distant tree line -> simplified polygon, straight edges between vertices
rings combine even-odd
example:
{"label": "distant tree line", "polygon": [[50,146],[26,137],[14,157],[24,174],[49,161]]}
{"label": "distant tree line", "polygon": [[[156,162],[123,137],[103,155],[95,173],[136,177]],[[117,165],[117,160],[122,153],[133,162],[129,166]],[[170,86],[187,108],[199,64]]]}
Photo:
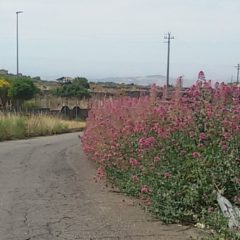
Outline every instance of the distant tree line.
{"label": "distant tree line", "polygon": [[[21,107],[24,101],[34,98],[36,94],[41,94],[41,90],[36,86],[34,82],[39,79],[29,77],[25,76],[18,76],[20,77],[9,75],[0,75],[0,107],[4,109],[8,106],[18,111],[21,110]],[[52,90],[51,93],[55,96],[68,99],[74,97],[79,99],[91,97],[89,91],[90,86],[87,79],[82,77],[77,77],[71,83],[62,84],[58,87]]]}

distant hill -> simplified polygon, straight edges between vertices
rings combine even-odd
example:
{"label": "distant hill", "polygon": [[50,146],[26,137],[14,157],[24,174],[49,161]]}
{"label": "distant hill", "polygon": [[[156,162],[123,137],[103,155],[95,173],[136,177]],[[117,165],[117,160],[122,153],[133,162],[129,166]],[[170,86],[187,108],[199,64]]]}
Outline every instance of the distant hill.
{"label": "distant hill", "polygon": [[[166,84],[166,77],[162,75],[150,75],[146,76],[142,76],[126,77],[114,77],[95,79],[89,79],[90,81],[97,82],[110,82],[119,83],[132,84],[132,83],[136,85],[146,85],[144,86],[150,85],[155,83],[160,86],[162,86]],[[175,84],[175,79],[170,79],[170,82],[174,84]]]}

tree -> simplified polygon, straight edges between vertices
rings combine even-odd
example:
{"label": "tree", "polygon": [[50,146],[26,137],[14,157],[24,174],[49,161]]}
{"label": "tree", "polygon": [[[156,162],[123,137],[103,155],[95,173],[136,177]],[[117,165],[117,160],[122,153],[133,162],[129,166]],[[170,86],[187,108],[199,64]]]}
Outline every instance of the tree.
{"label": "tree", "polygon": [[90,87],[90,86],[87,79],[83,77],[77,77],[73,80],[73,84],[79,86],[83,87],[84,88],[89,89]]}
{"label": "tree", "polygon": [[9,98],[10,97],[13,101],[13,102],[17,108],[18,111],[20,107],[24,100],[28,100],[34,97],[39,91],[39,89],[35,86],[33,82],[30,78],[20,77],[21,78],[16,78],[12,80],[11,81],[10,87],[8,91]]}
{"label": "tree", "polygon": [[0,79],[0,103],[2,104],[3,108],[6,108],[6,105],[9,99],[8,95],[8,91],[10,87],[10,83],[6,80],[4,79]]}
{"label": "tree", "polygon": [[41,81],[41,77],[39,76],[35,76],[37,77],[33,77],[32,80],[37,81]]}
{"label": "tree", "polygon": [[84,97],[90,97],[89,90],[88,92],[89,85],[88,80],[85,78],[75,78],[72,83],[65,84],[58,88],[53,90],[53,94],[59,97],[63,97],[68,98],[75,97],[81,99]]}

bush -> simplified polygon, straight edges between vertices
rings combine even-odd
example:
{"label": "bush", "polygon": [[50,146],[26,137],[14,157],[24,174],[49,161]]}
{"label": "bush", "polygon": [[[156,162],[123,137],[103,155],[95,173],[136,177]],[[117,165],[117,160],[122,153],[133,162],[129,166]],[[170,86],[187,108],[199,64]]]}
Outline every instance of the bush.
{"label": "bush", "polygon": [[80,99],[84,98],[89,98],[90,96],[89,90],[90,86],[87,79],[85,78],[78,77],[74,79],[72,83],[66,83],[61,86],[57,88],[52,91],[52,94],[59,97],[63,97],[67,98],[76,97]]}
{"label": "bush", "polygon": [[16,78],[11,80],[10,88],[8,92],[9,97],[10,97],[14,100],[18,100],[22,101],[24,100],[28,100],[34,97],[34,95],[38,93],[39,91],[39,89],[35,86],[33,81],[31,79],[23,77],[19,77],[21,78]]}
{"label": "bush", "polygon": [[125,193],[141,198],[147,205],[149,210],[166,223],[189,223],[194,224],[200,222],[216,227],[218,223],[211,224],[210,220],[214,214],[218,214],[219,210],[216,199],[216,192],[219,191],[234,204],[239,205],[240,201],[240,170],[239,166],[240,160],[240,104],[240,89],[235,86],[230,86],[223,84],[217,85],[213,88],[209,82],[199,82],[190,88],[183,97],[179,97],[179,93],[168,102],[155,98],[154,87],[150,97],[142,97],[138,99],[126,98],[105,102],[100,106],[96,104],[92,109],[87,120],[87,127],[82,139],[85,150],[89,157],[98,163],[99,167],[98,172],[99,177],[105,176]]}

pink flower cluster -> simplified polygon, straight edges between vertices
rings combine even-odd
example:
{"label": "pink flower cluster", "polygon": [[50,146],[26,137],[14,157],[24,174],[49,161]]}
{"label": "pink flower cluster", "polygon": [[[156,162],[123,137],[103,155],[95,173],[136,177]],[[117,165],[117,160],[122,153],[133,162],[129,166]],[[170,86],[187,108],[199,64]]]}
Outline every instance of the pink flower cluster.
{"label": "pink flower cluster", "polygon": [[154,137],[142,138],[144,137],[140,138],[138,142],[141,149],[142,148],[148,148],[152,147],[155,142],[155,138]]}
{"label": "pink flower cluster", "polygon": [[131,158],[130,158],[129,162],[131,166],[135,167],[135,166],[139,165],[139,163],[137,159]]}
{"label": "pink flower cluster", "polygon": [[192,155],[194,158],[200,158],[201,156],[202,155],[198,152],[193,152]]}
{"label": "pink flower cluster", "polygon": [[165,172],[164,174],[164,178],[168,179],[172,177],[172,174],[169,172]]}
{"label": "pink flower cluster", "polygon": [[[140,174],[144,175],[148,171],[152,171],[161,164],[164,160],[165,147],[164,143],[167,141],[174,145],[176,151],[179,156],[191,156],[196,159],[201,159],[205,146],[216,140],[220,150],[228,151],[229,141],[235,136],[240,133],[240,88],[234,85],[218,84],[214,87],[211,86],[211,82],[203,81],[197,83],[183,93],[179,92],[169,94],[173,97],[169,100],[157,98],[157,88],[153,85],[150,96],[142,96],[138,98],[131,98],[125,97],[114,99],[108,99],[102,102],[94,102],[87,121],[87,126],[81,139],[84,150],[91,159],[97,162],[100,166],[97,173],[100,178],[105,176],[104,170],[108,167],[112,167],[124,170],[139,171],[138,177],[133,173],[132,181],[137,183],[140,178]],[[181,140],[177,141],[171,138],[179,133],[183,133],[192,139],[191,145],[191,149],[188,153],[181,145]],[[151,162],[144,163],[145,154],[151,151]],[[169,179],[173,176],[171,172],[159,175],[165,180]],[[141,193],[149,193],[149,188],[144,185],[141,189]]]}
{"label": "pink flower cluster", "polygon": [[140,192],[141,190],[141,194],[142,193],[146,194],[150,192],[150,190],[148,186],[147,185],[143,185],[141,188]]}

